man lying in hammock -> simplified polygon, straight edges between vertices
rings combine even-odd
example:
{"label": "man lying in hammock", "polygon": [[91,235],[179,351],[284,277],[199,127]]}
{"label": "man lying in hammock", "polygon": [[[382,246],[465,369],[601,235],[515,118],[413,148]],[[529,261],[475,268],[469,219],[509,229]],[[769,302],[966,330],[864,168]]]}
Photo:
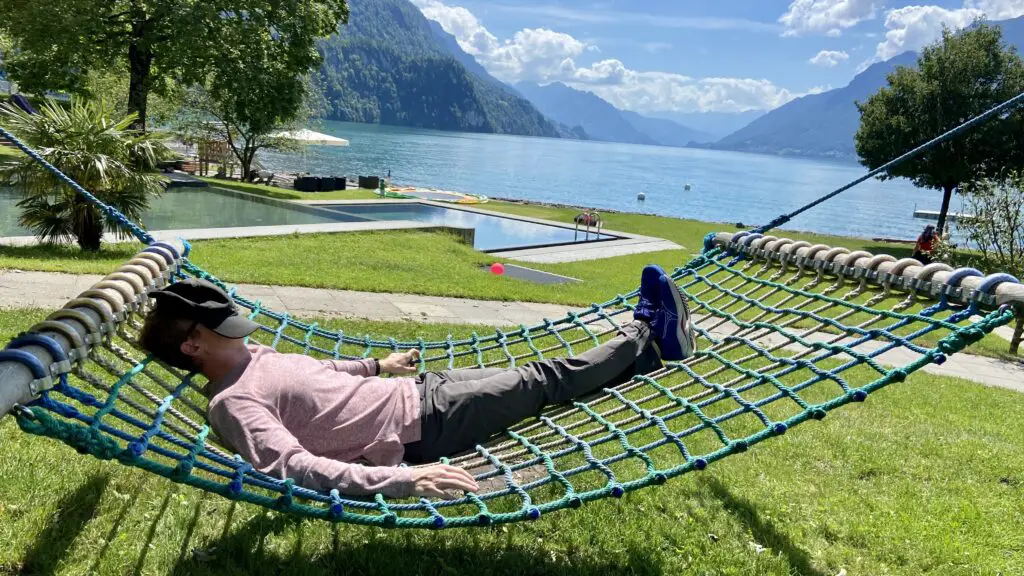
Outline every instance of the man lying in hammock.
{"label": "man lying in hammock", "polygon": [[419,467],[397,466],[402,462],[423,464],[466,451],[524,419],[538,414],[547,405],[562,403],[623,382],[635,375],[658,369],[661,360],[680,360],[694,353],[695,343],[685,297],[659,267],[649,265],[643,272],[634,321],[623,325],[615,339],[575,357],[534,361],[509,369],[464,369],[405,377],[416,372],[418,350],[383,358],[350,361],[320,360],[301,354],[280,353],[271,348],[244,340],[259,326],[240,314],[226,292],[207,281],[197,280],[180,281],[150,295],[157,303],[147,318],[141,334],[142,347],[170,366],[203,374],[207,379],[208,419],[217,435],[261,472],[316,490],[338,489],[342,493],[354,495],[445,497],[457,491],[475,492],[478,487],[471,474],[461,468],[440,464]]}

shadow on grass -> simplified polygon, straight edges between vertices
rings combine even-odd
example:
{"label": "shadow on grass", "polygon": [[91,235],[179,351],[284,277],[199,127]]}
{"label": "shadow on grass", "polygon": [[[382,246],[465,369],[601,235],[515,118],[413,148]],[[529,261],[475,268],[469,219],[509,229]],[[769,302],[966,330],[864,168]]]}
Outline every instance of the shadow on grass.
{"label": "shadow on grass", "polygon": [[52,574],[59,563],[65,556],[76,538],[86,525],[94,516],[104,492],[109,482],[109,477],[105,474],[98,474],[93,476],[73,493],[66,496],[58,503],[49,526],[39,534],[23,560],[20,574]]}
{"label": "shadow on grass", "polygon": [[166,491],[160,509],[151,522],[145,538],[141,553],[134,568],[133,574],[142,574],[146,558],[150,549],[150,545],[153,541],[155,535],[159,524],[165,515],[172,496],[177,492],[176,487],[172,487]]}
{"label": "shadow on grass", "polygon": [[[542,545],[527,547],[509,544],[456,542],[439,534],[394,534],[393,538],[381,539],[379,529],[333,527],[333,544],[330,549],[304,550],[305,530],[312,522],[276,515],[271,519],[263,512],[226,536],[209,543],[209,547],[179,559],[170,574],[185,576],[201,574],[330,574],[417,575],[466,574],[499,576],[524,575],[609,576],[618,574],[655,575],[664,573],[659,563],[641,550],[629,550],[627,560],[567,559],[555,556]],[[266,537],[286,530],[297,532],[288,549],[266,552]],[[352,539],[353,535],[360,536],[365,530],[367,538]]]}
{"label": "shadow on grass", "polygon": [[136,502],[143,487],[149,478],[149,475],[139,475],[131,492],[124,500],[110,529],[103,540],[104,543],[89,569],[89,573],[95,573],[99,565],[119,531],[124,520],[128,512]]}
{"label": "shadow on grass", "polygon": [[[190,520],[187,527],[178,555],[177,564],[183,563],[186,559],[190,549],[190,544],[201,515],[206,504],[206,500],[209,494],[208,492],[201,492]],[[236,502],[232,502],[226,522],[229,525],[233,514]]]}
{"label": "shadow on grass", "polygon": [[828,576],[826,572],[815,568],[809,555],[795,544],[790,538],[775,528],[773,524],[763,520],[755,507],[749,502],[732,494],[727,487],[716,478],[710,477],[704,482],[711,492],[722,504],[726,511],[732,515],[740,522],[748,527],[756,542],[782,555],[788,562],[793,573],[803,576]]}

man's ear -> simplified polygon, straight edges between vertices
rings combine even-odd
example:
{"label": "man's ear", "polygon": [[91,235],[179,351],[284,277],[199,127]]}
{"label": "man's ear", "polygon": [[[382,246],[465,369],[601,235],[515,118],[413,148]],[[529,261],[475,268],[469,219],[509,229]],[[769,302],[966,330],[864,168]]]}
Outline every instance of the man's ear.
{"label": "man's ear", "polygon": [[199,347],[196,342],[193,335],[180,344],[180,348],[181,352],[189,357],[193,357],[197,355],[199,351]]}

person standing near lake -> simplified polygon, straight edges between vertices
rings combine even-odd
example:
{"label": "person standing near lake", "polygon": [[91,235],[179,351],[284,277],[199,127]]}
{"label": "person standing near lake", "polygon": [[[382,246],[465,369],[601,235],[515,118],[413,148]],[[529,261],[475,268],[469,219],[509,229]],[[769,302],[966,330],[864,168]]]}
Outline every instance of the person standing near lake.
{"label": "person standing near lake", "polygon": [[934,225],[927,225],[922,233],[917,239],[912,257],[917,260],[926,265],[932,263],[932,256],[935,249],[935,245],[939,239],[936,233]]}

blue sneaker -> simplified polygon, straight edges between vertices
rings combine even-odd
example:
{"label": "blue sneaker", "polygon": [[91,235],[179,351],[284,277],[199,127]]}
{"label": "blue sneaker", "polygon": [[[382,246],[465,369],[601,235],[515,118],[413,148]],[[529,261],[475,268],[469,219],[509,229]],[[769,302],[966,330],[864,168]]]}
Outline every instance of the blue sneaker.
{"label": "blue sneaker", "polygon": [[634,319],[652,322],[657,318],[661,305],[661,297],[660,278],[666,274],[662,268],[656,265],[648,265],[642,270],[638,301],[634,313]]}
{"label": "blue sneaker", "polygon": [[696,344],[693,326],[691,322],[687,299],[672,280],[666,274],[660,277],[661,305],[661,310],[663,314],[663,322],[657,334],[661,337],[656,339],[660,346],[661,353],[664,360],[673,361],[683,360],[691,356],[696,350]]}

